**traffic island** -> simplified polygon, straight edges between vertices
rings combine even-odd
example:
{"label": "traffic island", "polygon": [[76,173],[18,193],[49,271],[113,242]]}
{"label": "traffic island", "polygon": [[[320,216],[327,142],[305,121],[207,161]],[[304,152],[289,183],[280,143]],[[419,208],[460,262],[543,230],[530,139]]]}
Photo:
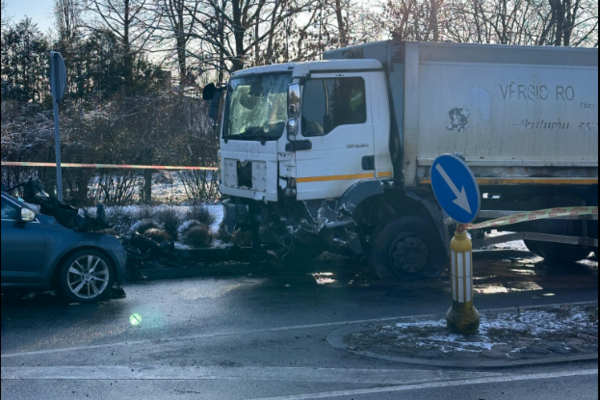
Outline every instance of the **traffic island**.
{"label": "traffic island", "polygon": [[498,368],[516,366],[590,360],[598,360],[598,305],[589,305],[550,307],[521,310],[516,308],[514,312],[486,313],[481,319],[479,334],[469,336],[452,333],[447,327],[447,321],[442,315],[428,319],[402,319],[379,325],[369,324],[344,328],[329,336],[329,342],[336,347],[365,356],[416,364],[458,368]]}

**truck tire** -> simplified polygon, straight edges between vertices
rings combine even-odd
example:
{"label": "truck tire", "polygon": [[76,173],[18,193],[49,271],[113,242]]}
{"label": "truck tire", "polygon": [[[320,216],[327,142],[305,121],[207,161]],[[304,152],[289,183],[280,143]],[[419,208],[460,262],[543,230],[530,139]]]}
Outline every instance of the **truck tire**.
{"label": "truck tire", "polygon": [[[545,258],[546,262],[556,266],[563,265],[568,266],[589,257],[592,251],[591,247],[587,249],[580,246],[546,242],[525,241],[526,245],[533,254]],[[538,222],[538,231],[557,235],[572,236],[581,236],[582,232],[581,223],[577,222],[552,220]],[[589,223],[590,229],[591,236],[598,234],[593,232],[593,225]]]}
{"label": "truck tire", "polygon": [[547,262],[553,265],[561,265],[568,266],[589,257],[592,251],[591,249],[586,249],[580,246],[570,245],[555,243],[550,243],[538,242],[533,245],[536,249],[536,251],[531,250],[531,243],[528,241],[527,245],[534,254],[545,258]]}
{"label": "truck tire", "polygon": [[425,275],[434,275],[436,271],[441,272],[446,260],[446,251],[441,239],[434,225],[426,217],[402,217],[380,227],[370,239],[369,263],[381,279],[390,282],[412,281]]}
{"label": "truck tire", "polygon": [[525,244],[531,253],[539,257],[545,258],[544,257],[544,256],[539,246],[538,247],[539,242],[529,241],[525,241]]}

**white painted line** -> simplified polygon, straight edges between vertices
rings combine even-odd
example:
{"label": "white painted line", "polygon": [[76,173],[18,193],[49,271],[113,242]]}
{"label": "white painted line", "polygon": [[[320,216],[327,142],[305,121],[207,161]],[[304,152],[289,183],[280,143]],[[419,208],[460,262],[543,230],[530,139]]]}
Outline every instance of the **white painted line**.
{"label": "white painted line", "polygon": [[457,282],[458,275],[457,266],[457,258],[456,260],[457,255],[455,251],[452,251],[452,256],[451,260],[452,264],[452,271],[451,275],[453,295],[453,299],[454,301],[458,301],[458,294],[457,289],[458,291]]}
{"label": "white painted line", "polygon": [[[104,349],[114,347],[122,347],[136,345],[157,344],[188,340],[208,339],[220,337],[233,336],[240,336],[272,332],[281,332],[310,329],[333,327],[360,324],[366,324],[399,320],[406,319],[427,319],[438,318],[440,314],[429,314],[406,316],[400,316],[385,318],[365,320],[347,321],[319,324],[303,325],[243,331],[228,332],[209,334],[204,334],[148,340],[143,340],[75,347],[34,351],[1,355],[0,359],[6,359],[18,357],[61,353],[65,352]],[[490,309],[481,311],[483,313],[502,313],[515,311],[515,308]],[[559,307],[565,304],[554,304],[519,307],[523,310],[535,309],[542,307]],[[569,303],[569,305],[576,306],[598,305],[598,302],[580,302],[578,303]]]}
{"label": "white painted line", "polygon": [[459,295],[458,302],[461,303],[465,303],[465,298],[464,275],[464,253],[458,253],[458,277]]}
{"label": "white painted line", "polygon": [[473,275],[472,256],[471,252],[467,252],[465,256],[466,268],[466,301],[471,303],[473,294],[473,286],[472,288],[473,280]]}
{"label": "white painted line", "polygon": [[497,377],[484,378],[469,380],[442,382],[435,382],[420,384],[401,386],[394,386],[377,388],[342,391],[336,391],[320,393],[262,398],[256,398],[250,400],[306,400],[323,399],[352,396],[369,395],[385,393],[396,393],[432,389],[447,388],[478,385],[500,383],[546,380],[573,377],[581,377],[598,375],[598,369],[580,371],[530,375],[509,375]]}
{"label": "white painted line", "polygon": [[155,367],[105,366],[53,366],[49,367],[1,367],[1,380],[38,380],[113,381],[136,381],[157,380],[198,381],[202,380],[275,381],[328,383],[356,383],[378,385],[402,385],[441,381],[472,379],[477,379],[500,376],[500,373],[490,373],[420,370],[348,369],[318,368],[266,367],[259,366],[245,367],[171,367],[167,366]]}

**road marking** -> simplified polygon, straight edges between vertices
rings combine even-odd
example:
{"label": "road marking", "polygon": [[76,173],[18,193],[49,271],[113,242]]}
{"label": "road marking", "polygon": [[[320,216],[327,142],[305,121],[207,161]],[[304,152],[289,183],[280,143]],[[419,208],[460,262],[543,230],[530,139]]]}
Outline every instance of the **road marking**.
{"label": "road marking", "polygon": [[581,377],[598,375],[598,369],[593,370],[588,370],[572,372],[565,372],[545,374],[521,375],[508,375],[497,377],[493,377],[467,380],[440,382],[434,382],[419,384],[400,386],[395,386],[367,389],[363,389],[343,391],[336,391],[320,393],[287,396],[263,398],[256,398],[250,400],[307,400],[324,399],[340,397],[405,392],[420,390],[446,388],[477,385],[528,381],[545,380],[574,377]]}
{"label": "road marking", "polygon": [[209,380],[278,381],[327,383],[355,383],[378,385],[398,385],[417,384],[429,382],[487,378],[500,376],[500,373],[490,373],[420,370],[394,370],[315,368],[270,367],[253,366],[249,367],[161,367],[99,366],[53,366],[49,367],[1,367],[1,380],[56,380],[97,381],[114,380],[127,381],[166,380],[191,381]]}
{"label": "road marking", "polygon": [[[335,327],[348,325],[376,323],[406,319],[426,319],[439,318],[440,314],[429,314],[406,316],[400,316],[376,319],[337,322],[320,324],[302,325],[254,330],[192,335],[180,337],[171,337],[159,339],[133,341],[95,345],[83,346],[16,353],[2,354],[0,359],[6,359],[20,357],[52,354],[68,352],[111,348],[112,347],[120,347],[136,345],[157,344],[188,340],[208,339],[220,337],[233,336],[240,336],[272,332],[281,332],[320,328]],[[491,309],[482,311],[482,313],[497,313],[512,312],[516,309],[512,308]],[[559,307],[565,304],[555,304],[519,307],[523,310],[529,310],[544,307]],[[597,305],[599,302],[581,302],[577,303],[568,303],[572,306],[588,306]]]}

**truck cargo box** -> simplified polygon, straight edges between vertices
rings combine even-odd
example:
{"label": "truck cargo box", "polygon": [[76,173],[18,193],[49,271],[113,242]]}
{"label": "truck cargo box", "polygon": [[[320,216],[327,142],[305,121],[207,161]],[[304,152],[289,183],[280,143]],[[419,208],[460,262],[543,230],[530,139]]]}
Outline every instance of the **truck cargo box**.
{"label": "truck cargo box", "polygon": [[438,43],[404,43],[389,41],[333,51],[326,54],[325,59],[376,59],[382,62],[386,71],[395,122],[392,134],[399,136],[401,145],[397,174],[402,174],[406,189],[430,184],[430,168],[435,158],[444,153],[462,153],[483,185],[598,185],[598,49],[593,49]]}

